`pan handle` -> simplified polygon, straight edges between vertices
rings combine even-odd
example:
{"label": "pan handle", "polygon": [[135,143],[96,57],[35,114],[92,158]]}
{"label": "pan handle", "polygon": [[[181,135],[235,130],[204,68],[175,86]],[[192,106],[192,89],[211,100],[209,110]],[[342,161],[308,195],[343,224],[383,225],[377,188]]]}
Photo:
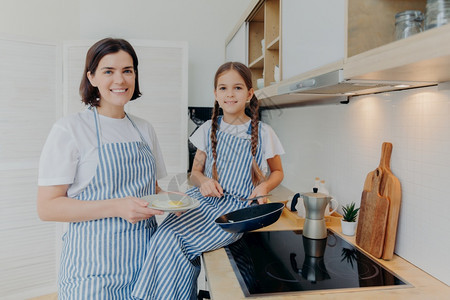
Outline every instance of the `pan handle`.
{"label": "pan handle", "polygon": [[253,206],[258,205],[258,201],[255,199],[256,200],[252,200],[250,204],[250,206]]}

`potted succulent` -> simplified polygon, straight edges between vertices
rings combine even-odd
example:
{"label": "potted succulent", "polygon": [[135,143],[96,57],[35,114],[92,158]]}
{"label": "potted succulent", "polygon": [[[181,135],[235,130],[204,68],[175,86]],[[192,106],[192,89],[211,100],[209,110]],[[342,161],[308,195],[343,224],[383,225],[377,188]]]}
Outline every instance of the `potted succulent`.
{"label": "potted succulent", "polygon": [[346,205],[342,207],[343,213],[343,218],[341,222],[342,233],[349,236],[353,236],[355,234],[357,222],[356,221],[359,209],[354,206],[357,205],[353,202],[351,203]]}

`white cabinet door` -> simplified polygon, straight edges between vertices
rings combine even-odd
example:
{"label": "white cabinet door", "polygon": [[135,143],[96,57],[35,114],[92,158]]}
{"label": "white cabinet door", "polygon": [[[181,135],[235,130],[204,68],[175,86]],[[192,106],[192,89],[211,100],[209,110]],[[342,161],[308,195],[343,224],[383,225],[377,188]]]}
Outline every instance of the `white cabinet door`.
{"label": "white cabinet door", "polygon": [[235,61],[243,63],[247,65],[247,47],[248,41],[247,24],[248,23],[244,22],[236,33],[226,46],[226,51],[225,55],[226,57],[226,61]]}
{"label": "white cabinet door", "polygon": [[281,6],[282,54],[282,76],[283,80],[343,59],[345,57],[346,29],[346,0],[282,0]]}

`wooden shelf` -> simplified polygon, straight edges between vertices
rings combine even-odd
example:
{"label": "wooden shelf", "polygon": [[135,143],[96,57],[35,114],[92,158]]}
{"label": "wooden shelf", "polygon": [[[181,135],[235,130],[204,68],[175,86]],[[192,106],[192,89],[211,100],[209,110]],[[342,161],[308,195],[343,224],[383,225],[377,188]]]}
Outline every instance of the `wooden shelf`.
{"label": "wooden shelf", "polygon": [[264,66],[264,55],[261,55],[261,56],[257,58],[253,61],[250,63],[248,67],[251,68],[258,69],[262,69]]}
{"label": "wooden shelf", "polygon": [[269,43],[266,47],[267,50],[279,50],[280,42],[280,37],[278,37],[280,36],[276,37],[273,41]]}
{"label": "wooden shelf", "polygon": [[269,86],[274,80],[274,74],[275,66],[280,67],[280,47],[281,43],[280,30],[280,0],[262,0],[257,3],[252,3],[253,9],[246,20],[248,23],[248,34],[249,38],[248,45],[248,57],[249,67],[252,71],[253,75],[253,86],[256,87],[256,80],[259,78],[264,78],[264,86]]}

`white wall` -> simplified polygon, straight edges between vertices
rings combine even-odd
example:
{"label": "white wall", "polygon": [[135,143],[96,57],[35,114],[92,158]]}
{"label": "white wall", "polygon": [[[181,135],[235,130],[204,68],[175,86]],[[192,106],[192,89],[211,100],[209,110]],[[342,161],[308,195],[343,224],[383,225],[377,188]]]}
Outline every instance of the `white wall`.
{"label": "white wall", "polygon": [[79,36],[79,26],[80,22],[79,7],[79,1],[67,0],[1,0],[0,5],[0,33],[50,40],[77,39]]}
{"label": "white wall", "polygon": [[2,0],[0,10],[0,33],[51,40],[99,39],[108,36],[130,39],[142,39],[187,41],[189,45],[189,106],[213,106],[213,77],[218,66],[224,62],[225,52],[225,40],[249,4],[250,0],[148,0],[132,0],[126,1],[108,0]]}
{"label": "white wall", "polygon": [[342,204],[354,201],[359,205],[366,175],[379,165],[382,143],[386,141],[393,144],[391,163],[392,172],[398,177],[402,186],[402,200],[396,248],[396,253],[450,286],[450,267],[448,222],[450,217],[450,208],[447,188],[450,181],[450,90],[439,90],[435,87],[351,98],[349,105],[329,105],[291,108],[265,111],[262,119],[272,126],[284,145],[286,153],[282,158],[285,174],[284,185],[296,192],[306,192],[311,190],[315,177],[325,178],[329,192]]}
{"label": "white wall", "polygon": [[189,45],[189,106],[213,106],[213,77],[218,66],[224,62],[225,52],[225,40],[249,4],[251,0],[198,0],[194,1],[178,0],[163,1],[159,0],[132,0],[127,2],[116,0],[80,0],[80,34],[81,38],[99,39],[107,35],[117,37],[141,39],[172,40],[188,41]]}

